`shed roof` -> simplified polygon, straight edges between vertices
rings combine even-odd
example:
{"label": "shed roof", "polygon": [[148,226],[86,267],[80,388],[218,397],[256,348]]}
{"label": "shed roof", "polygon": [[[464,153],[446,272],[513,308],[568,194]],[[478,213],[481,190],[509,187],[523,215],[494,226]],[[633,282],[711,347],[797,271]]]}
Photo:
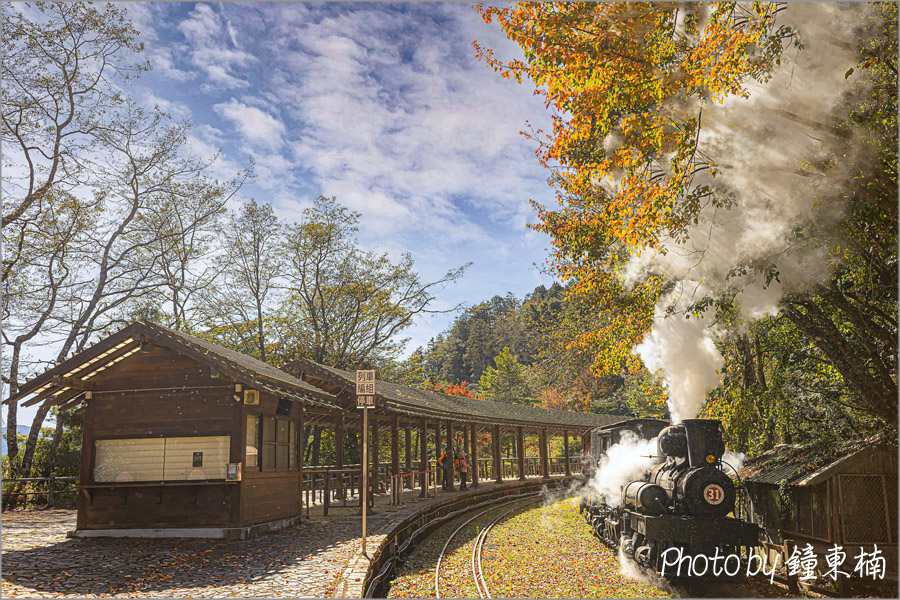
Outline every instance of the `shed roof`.
{"label": "shed roof", "polygon": [[[585,430],[626,420],[629,417],[547,409],[525,405],[495,402],[426,391],[385,381],[376,380],[376,401],[387,410],[413,416],[424,416],[476,423],[551,427],[561,429],[574,429]],[[355,392],[355,373],[303,359],[296,359],[283,367],[310,376],[314,380],[322,380],[335,387],[351,392]]]}
{"label": "shed roof", "polygon": [[82,391],[93,387],[91,379],[106,369],[139,351],[142,343],[150,342],[168,347],[196,361],[216,369],[228,377],[249,387],[266,391],[280,397],[307,402],[331,408],[338,408],[333,395],[257,359],[220,346],[203,339],[153,323],[136,321],[87,349],[58,364],[22,385],[14,396],[8,399],[4,403],[31,395],[35,396],[25,402],[25,406],[48,400],[53,405],[66,405],[80,401]]}
{"label": "shed roof", "polygon": [[818,484],[832,476],[842,465],[881,444],[880,440],[873,438],[868,438],[838,442],[822,442],[804,445],[781,445],[760,455],[754,459],[746,461],[740,470],[741,477],[745,483],[780,485],[783,480],[786,485],[808,486]]}

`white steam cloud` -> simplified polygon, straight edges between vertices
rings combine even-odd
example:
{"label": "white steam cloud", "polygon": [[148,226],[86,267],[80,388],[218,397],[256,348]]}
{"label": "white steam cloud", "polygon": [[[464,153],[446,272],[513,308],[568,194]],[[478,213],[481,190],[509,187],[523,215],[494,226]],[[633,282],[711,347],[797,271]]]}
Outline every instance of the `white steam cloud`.
{"label": "white steam cloud", "polygon": [[633,559],[628,558],[624,551],[624,547],[620,545],[617,552],[617,557],[621,574],[629,579],[650,585],[658,588],[673,595],[674,598],[674,591],[670,583],[649,570],[642,570]]}
{"label": "white steam cloud", "polygon": [[657,454],[656,438],[648,440],[642,439],[630,431],[624,431],[621,436],[620,441],[609,448],[600,458],[593,476],[588,484],[592,492],[602,497],[608,505],[615,507],[620,505],[622,500],[622,488],[628,483],[634,480],[641,479],[650,468],[659,461],[653,457]]}
{"label": "white steam cloud", "polygon": [[[845,202],[833,192],[849,174],[836,169],[823,173],[816,164],[839,148],[842,154],[864,151],[831,126],[832,117],[855,78],[845,75],[858,61],[855,32],[870,9],[867,5],[846,3],[789,3],[778,21],[794,28],[804,48],[787,47],[767,83],[750,85],[750,98],[730,97],[723,104],[703,103],[699,150],[720,165],[716,178],[698,176],[693,183],[712,186],[720,198],[730,199],[728,208],[704,207],[685,244],[669,241],[666,255],[645,251],[630,261],[623,278],[634,281],[648,272],[660,273],[678,284],[676,291],[659,302],[653,330],[635,350],[651,371],[662,373],[670,394],[669,407],[674,421],[696,417],[708,392],[719,384],[722,359],[712,343],[718,333],[705,319],[684,319],[680,312],[705,293],[734,293],[745,322],[777,313],[782,294],[807,291],[829,279],[832,263],[822,241],[836,238]],[[763,274],[751,269],[736,275],[734,269],[740,265],[775,265],[780,278],[767,283]],[[666,108],[696,115],[702,106],[694,100]],[[818,240],[809,241],[797,232],[815,230]],[[677,313],[667,317],[665,308],[674,304]]]}
{"label": "white steam cloud", "polygon": [[686,418],[692,418],[698,414],[707,391],[718,384],[720,370],[723,364],[723,357],[717,349],[711,336],[706,317],[685,319],[678,314],[666,319],[661,307],[657,305],[655,326],[642,343],[633,350],[639,354],[647,368],[652,372],[662,373],[668,389],[670,414],[674,424]]}
{"label": "white steam cloud", "polygon": [[735,453],[726,449],[722,460],[739,473],[746,459],[746,455],[743,453]]}

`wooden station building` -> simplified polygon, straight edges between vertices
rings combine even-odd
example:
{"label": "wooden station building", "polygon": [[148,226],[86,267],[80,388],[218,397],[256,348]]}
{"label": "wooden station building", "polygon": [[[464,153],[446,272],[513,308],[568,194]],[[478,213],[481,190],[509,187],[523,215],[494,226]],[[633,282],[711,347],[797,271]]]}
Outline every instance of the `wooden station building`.
{"label": "wooden station building", "polygon": [[[25,383],[9,401],[29,398],[22,405],[49,403],[63,410],[84,410],[84,427],[76,536],[246,537],[256,532],[290,525],[300,519],[303,490],[304,426],[333,427],[338,440],[348,431],[361,429],[361,411],[355,408],[355,382],[353,373],[302,360],[293,361],[281,369],[190,335],[150,323],[133,323]],[[461,433],[475,465],[480,453],[492,458],[496,479],[501,478],[500,433],[515,433],[519,479],[525,479],[525,434],[538,434],[541,474],[549,478],[548,436],[562,434],[567,457],[570,435],[585,438],[590,429],[620,421],[623,417],[568,412],[449,396],[376,381],[376,405],[369,417],[373,440],[379,440],[379,427],[391,429],[390,447],[385,455],[376,443],[369,447],[373,465],[380,465],[380,456],[390,456],[390,473],[427,470],[426,444],[420,443],[419,464],[411,464],[410,431],[416,428],[422,441],[432,432],[436,448],[446,447],[450,456],[454,456],[453,440]],[[405,431],[406,465],[400,466],[400,430]],[[479,433],[490,432],[491,447],[479,448]],[[337,469],[343,468],[343,444],[336,444]],[[372,468],[373,488],[377,489],[378,468]],[[570,462],[566,457],[564,474],[569,474]]]}

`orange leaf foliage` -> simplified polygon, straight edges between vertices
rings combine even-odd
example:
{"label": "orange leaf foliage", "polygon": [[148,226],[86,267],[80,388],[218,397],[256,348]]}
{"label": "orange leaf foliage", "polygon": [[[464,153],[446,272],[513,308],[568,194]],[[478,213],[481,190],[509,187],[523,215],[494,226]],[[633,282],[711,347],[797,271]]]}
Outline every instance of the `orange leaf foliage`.
{"label": "orange leaf foliage", "polygon": [[464,381],[457,384],[443,381],[434,386],[434,391],[440,392],[447,395],[472,398],[476,398],[476,395],[468,389],[468,382]]}

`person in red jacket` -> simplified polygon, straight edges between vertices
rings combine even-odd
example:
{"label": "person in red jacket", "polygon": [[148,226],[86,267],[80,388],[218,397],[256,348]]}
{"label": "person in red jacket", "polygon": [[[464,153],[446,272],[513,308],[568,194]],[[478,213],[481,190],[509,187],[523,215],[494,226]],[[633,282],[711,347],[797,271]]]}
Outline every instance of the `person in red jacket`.
{"label": "person in red jacket", "polygon": [[442,472],[442,489],[448,489],[449,483],[447,476],[447,466],[446,462],[447,456],[446,448],[444,448],[437,462],[438,467]]}

